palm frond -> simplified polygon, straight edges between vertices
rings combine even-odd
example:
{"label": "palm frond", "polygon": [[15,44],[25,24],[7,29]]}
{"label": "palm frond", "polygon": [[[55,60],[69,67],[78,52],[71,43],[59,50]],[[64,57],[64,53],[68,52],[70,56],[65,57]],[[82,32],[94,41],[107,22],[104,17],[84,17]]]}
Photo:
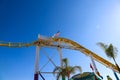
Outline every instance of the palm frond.
{"label": "palm frond", "polygon": [[76,70],[80,70],[78,71],[82,72],[82,68],[79,66],[74,66],[73,69]]}
{"label": "palm frond", "polygon": [[118,57],[117,56],[118,50],[114,45],[113,47],[113,52],[115,57],[114,58]]}
{"label": "palm frond", "polygon": [[103,49],[105,51],[108,47],[109,46],[101,42],[98,42],[97,45]]}
{"label": "palm frond", "polygon": [[73,66],[75,67],[71,67],[70,72],[70,73],[74,74],[76,72],[74,71],[80,70],[78,71],[82,72],[82,68],[79,66]]}
{"label": "palm frond", "polygon": [[101,42],[100,42],[96,44],[101,47],[109,58],[113,58],[114,56],[114,59],[117,55],[117,51],[118,52],[117,48],[112,45],[113,44],[107,45]]}
{"label": "palm frond", "polygon": [[106,54],[109,58],[113,58],[114,57],[115,58],[117,54],[117,50],[111,43],[108,48],[107,48],[105,52],[106,52]]}
{"label": "palm frond", "polygon": [[56,71],[61,72],[61,67],[57,66],[53,71],[53,73],[54,75]]}
{"label": "palm frond", "polygon": [[69,59],[65,58],[61,61],[63,61],[63,66],[66,66],[64,67],[68,66],[68,60]]}
{"label": "palm frond", "polygon": [[61,67],[57,66],[53,71],[53,74],[55,74],[55,72],[58,72],[56,78],[58,80],[59,80],[59,79],[62,75],[62,79],[64,77],[68,77],[68,80],[70,75],[70,74],[75,72],[76,70],[80,70],[78,71],[82,72],[82,70],[80,66],[73,66],[73,67],[68,65],[68,60],[69,59],[65,58],[61,61],[63,61],[63,66]]}

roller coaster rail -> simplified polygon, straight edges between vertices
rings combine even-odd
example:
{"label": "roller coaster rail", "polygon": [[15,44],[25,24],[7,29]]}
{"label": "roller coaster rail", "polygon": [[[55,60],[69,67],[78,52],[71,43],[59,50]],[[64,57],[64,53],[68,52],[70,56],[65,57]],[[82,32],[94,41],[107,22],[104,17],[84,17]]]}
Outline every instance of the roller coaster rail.
{"label": "roller coaster rail", "polygon": [[90,53],[92,55],[93,59],[99,62],[105,66],[109,68],[111,68],[111,67],[117,72],[118,72],[117,67],[113,64],[110,62],[99,56],[95,53],[91,51],[77,43],[71,40],[64,38],[59,37],[57,38],[41,38],[37,40],[30,43],[26,43],[16,42],[3,42],[5,41],[0,42],[0,46],[11,47],[19,48],[22,47],[39,46],[42,47],[58,47],[68,49],[76,50],[81,52],[88,56],[90,56]]}

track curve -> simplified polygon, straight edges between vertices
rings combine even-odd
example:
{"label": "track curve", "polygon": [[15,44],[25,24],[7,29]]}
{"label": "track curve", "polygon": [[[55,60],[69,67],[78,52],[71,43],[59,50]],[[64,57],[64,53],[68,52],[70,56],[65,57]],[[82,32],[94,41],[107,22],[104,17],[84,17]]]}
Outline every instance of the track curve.
{"label": "track curve", "polygon": [[110,62],[99,56],[95,53],[91,51],[77,43],[69,39],[65,38],[57,37],[59,38],[41,38],[37,40],[32,42],[33,43],[28,43],[14,42],[16,43],[12,42],[0,42],[0,46],[11,47],[18,47],[16,48],[25,47],[34,46],[38,45],[36,46],[47,47],[58,47],[62,48],[75,50],[79,51],[83,53],[87,56],[88,56],[92,55],[93,59],[97,61],[107,67],[110,68],[112,67],[114,70],[115,71],[119,73],[116,66]]}

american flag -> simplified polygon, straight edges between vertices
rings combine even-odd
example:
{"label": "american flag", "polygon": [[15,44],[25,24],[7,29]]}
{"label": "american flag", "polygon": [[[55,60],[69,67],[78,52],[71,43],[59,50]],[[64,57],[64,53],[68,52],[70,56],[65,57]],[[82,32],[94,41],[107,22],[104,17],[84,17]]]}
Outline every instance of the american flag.
{"label": "american flag", "polygon": [[60,31],[57,32],[57,33],[52,36],[52,38],[57,37],[60,35]]}

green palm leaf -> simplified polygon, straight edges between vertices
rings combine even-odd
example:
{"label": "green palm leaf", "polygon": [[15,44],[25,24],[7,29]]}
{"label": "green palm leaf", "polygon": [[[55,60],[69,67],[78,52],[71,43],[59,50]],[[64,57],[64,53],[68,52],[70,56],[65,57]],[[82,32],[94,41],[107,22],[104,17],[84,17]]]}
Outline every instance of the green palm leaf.
{"label": "green palm leaf", "polygon": [[76,70],[80,70],[78,71],[82,72],[82,70],[80,66],[68,66],[68,60],[69,59],[65,58],[61,61],[63,61],[63,67],[61,67],[57,66],[53,71],[53,73],[54,75],[56,71],[57,73],[56,79],[59,80],[60,77],[62,77],[62,80],[65,80],[65,77],[68,77],[68,80],[70,78],[70,74],[76,73],[75,72]]}

